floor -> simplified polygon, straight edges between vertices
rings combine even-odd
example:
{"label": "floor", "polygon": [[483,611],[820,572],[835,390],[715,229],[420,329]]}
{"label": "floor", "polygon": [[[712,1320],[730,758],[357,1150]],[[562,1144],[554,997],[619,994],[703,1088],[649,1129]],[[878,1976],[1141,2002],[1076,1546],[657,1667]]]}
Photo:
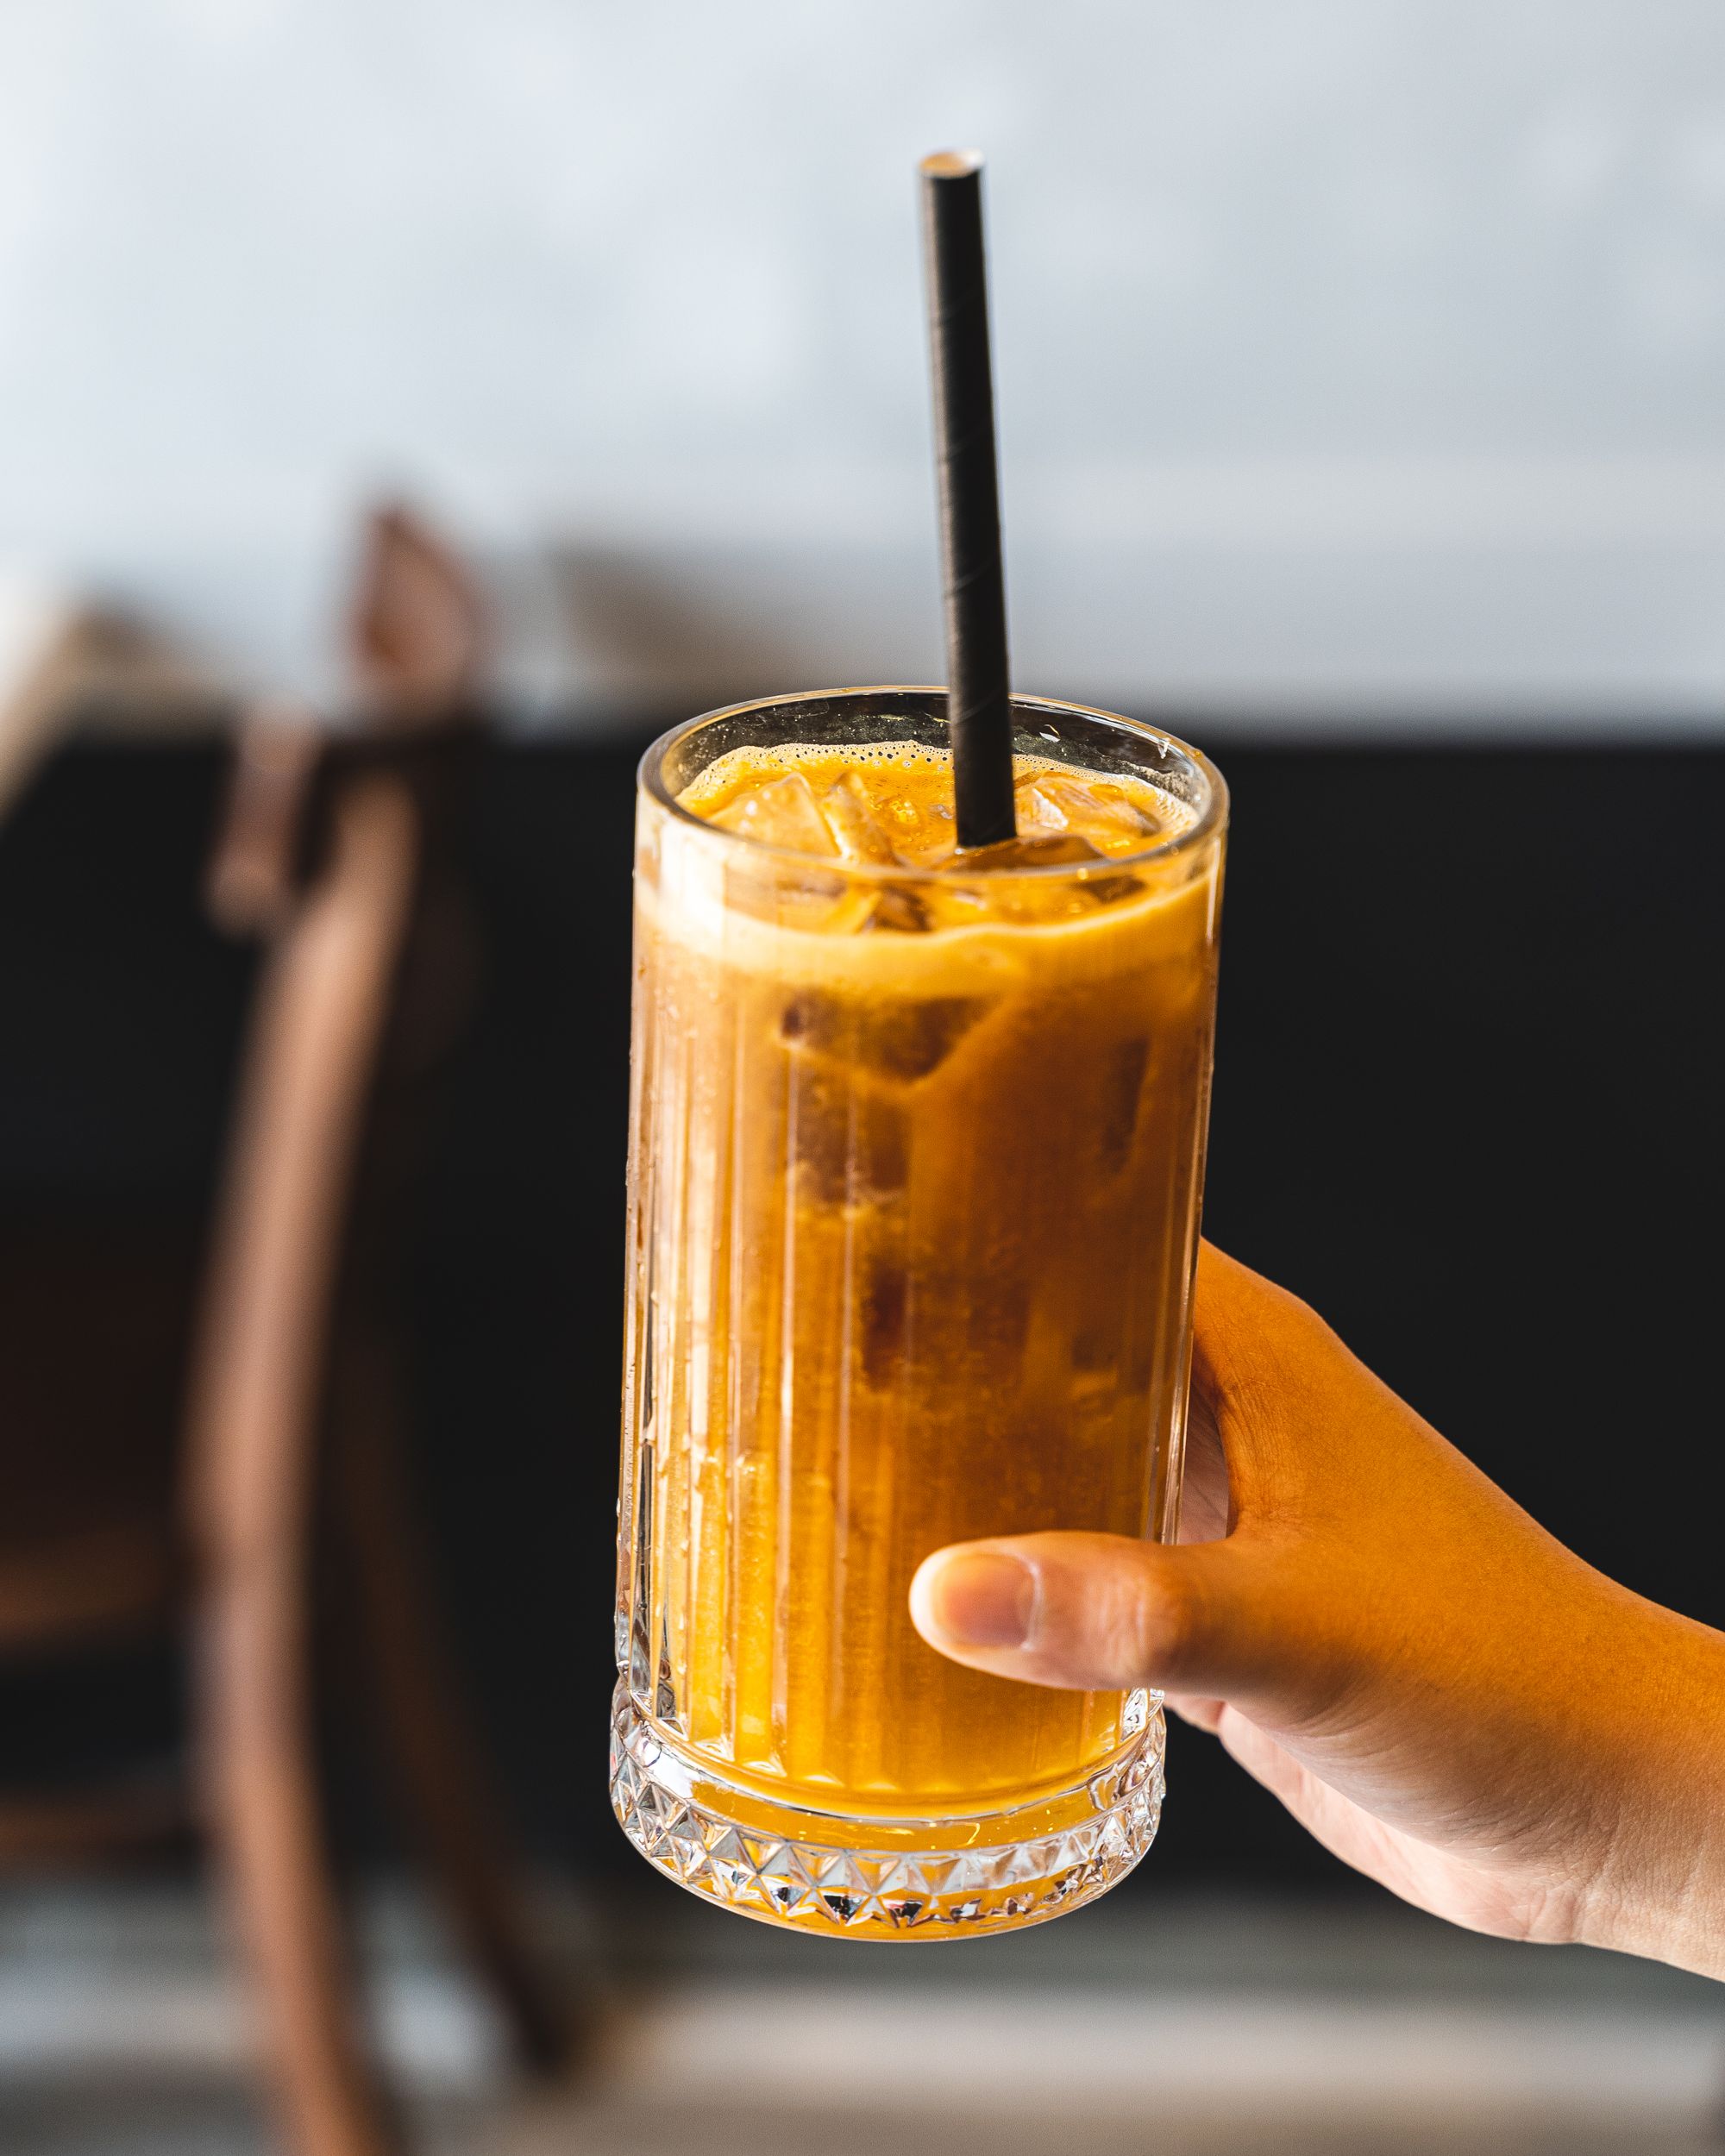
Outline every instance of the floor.
{"label": "floor", "polygon": [[[382,2034],[427,2156],[1693,2156],[1725,2148],[1725,1996],[1706,1983],[1605,1956],[1517,1949],[1469,1938],[1386,1904],[1348,1908],[1159,1896],[1130,1890],[1099,1908],[1014,1939],[912,1951],[784,1940],[644,1879],[627,1892],[583,1900],[547,1890],[541,1915],[574,1984],[604,1984],[599,2034],[577,2086],[525,2095],[510,2080],[494,2032],[423,1912],[398,1893],[373,1896],[366,1927]],[[194,1881],[11,1890],[0,1896],[0,2148],[9,2156],[263,2156],[272,2147],[254,2094],[249,2024]]]}

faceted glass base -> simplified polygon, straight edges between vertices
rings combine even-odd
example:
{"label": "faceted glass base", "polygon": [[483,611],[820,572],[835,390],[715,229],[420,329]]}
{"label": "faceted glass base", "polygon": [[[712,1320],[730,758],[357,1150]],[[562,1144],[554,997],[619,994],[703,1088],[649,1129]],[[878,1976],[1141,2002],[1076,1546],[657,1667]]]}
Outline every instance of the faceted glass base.
{"label": "faceted glass base", "polygon": [[1038,1922],[1095,1900],[1132,1871],[1155,1837],[1163,1799],[1164,1729],[1159,1695],[1131,1695],[1126,1720],[1137,1733],[1101,1772],[1065,1791],[1012,1810],[934,1820],[841,1818],[769,1799],[718,1778],[648,1720],[620,1683],[613,1703],[610,1770],[612,1806],[629,1840],[662,1872],[691,1890],[756,1920],[854,1938],[929,1940],[982,1934]]}

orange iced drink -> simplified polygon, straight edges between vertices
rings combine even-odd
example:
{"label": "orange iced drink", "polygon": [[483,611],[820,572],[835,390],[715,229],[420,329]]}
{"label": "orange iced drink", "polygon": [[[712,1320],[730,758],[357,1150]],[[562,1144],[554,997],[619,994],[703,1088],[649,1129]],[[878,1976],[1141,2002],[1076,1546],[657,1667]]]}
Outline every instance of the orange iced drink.
{"label": "orange iced drink", "polygon": [[[1099,1890],[1141,1851],[1088,1849],[1080,1830],[1133,1808],[1145,1842],[1159,1793],[1159,1719],[1145,1696],[1051,1691],[958,1668],[927,1647],[910,1624],[906,1589],[920,1559],[951,1540],[1056,1527],[1170,1535],[1175,1527],[1214,1005],[1223,800],[1220,779],[1189,751],[1098,714],[1076,714],[1029,737],[1016,765],[1019,841],[967,855],[954,849],[950,765],[937,725],[877,691],[835,724],[744,724],[662,764],[643,793],[638,856],[629,1338],[618,1608],[624,1766],[625,1827],[663,1869],[754,1914],[821,1928],[950,1931],[1028,1921]],[[813,1877],[827,1849],[852,1869],[893,1851],[898,1900],[857,1872],[835,1895]],[[776,1884],[760,1852],[790,1849],[797,1869]],[[941,1892],[949,1858],[978,1890]],[[755,1848],[712,1859],[727,1833]]]}

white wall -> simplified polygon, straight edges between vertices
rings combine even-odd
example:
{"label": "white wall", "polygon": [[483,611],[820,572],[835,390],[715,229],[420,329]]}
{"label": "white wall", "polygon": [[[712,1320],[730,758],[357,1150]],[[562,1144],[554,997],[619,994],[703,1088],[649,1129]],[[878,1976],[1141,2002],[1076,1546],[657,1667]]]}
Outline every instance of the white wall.
{"label": "white wall", "polygon": [[912,161],[944,141],[988,150],[1017,675],[1026,686],[1255,716],[1713,723],[1725,712],[1725,11],[1716,0],[5,0],[0,9],[0,558],[103,582],[154,606],[259,675],[312,670],[351,504],[375,483],[412,490],[486,551],[510,606],[511,676],[543,695],[694,699],[840,678],[925,677],[938,665]]}

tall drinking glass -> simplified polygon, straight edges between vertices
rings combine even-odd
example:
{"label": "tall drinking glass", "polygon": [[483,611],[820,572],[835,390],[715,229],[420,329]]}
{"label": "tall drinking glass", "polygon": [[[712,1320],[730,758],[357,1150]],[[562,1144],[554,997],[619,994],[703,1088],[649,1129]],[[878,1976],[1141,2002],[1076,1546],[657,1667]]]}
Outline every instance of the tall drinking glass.
{"label": "tall drinking glass", "polygon": [[1063,1527],[1171,1539],[1176,1530],[1214,1010],[1226,789],[1202,755],[1147,726],[1063,702],[1014,699],[1015,751],[1069,782],[1150,786],[1166,812],[1138,852],[1054,865],[905,868],[890,860],[814,856],[706,822],[679,797],[732,750],[870,755],[870,744],[944,745],[943,691],[885,687],[800,696],[722,710],[663,736],[642,762],[638,802],[627,1319],[612,1764],[612,1802],[630,1840],[673,1879],[745,1915],[817,1932],[924,1940],[1012,1928],[1082,1904],[1125,1876],[1151,1842],[1164,1793],[1159,1697],[1044,1689],[956,1666],[913,1629],[906,1590],[920,1560],[953,1540]]}

